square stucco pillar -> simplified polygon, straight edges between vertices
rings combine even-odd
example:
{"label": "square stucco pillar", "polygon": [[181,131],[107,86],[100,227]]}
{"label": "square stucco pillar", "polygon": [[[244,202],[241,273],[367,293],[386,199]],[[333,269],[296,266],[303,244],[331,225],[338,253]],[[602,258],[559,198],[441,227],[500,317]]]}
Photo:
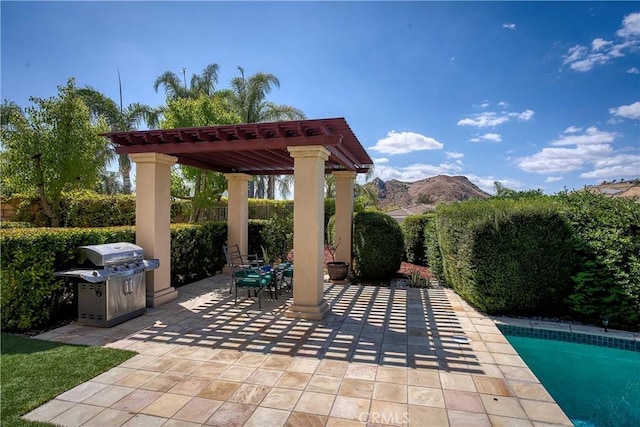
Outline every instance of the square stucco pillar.
{"label": "square stucco pillar", "polygon": [[336,191],[335,206],[335,243],[340,242],[335,254],[335,260],[351,264],[352,259],[352,228],[354,193],[354,180],[357,173],[350,171],[337,171],[333,173],[335,180]]}
{"label": "square stucco pillar", "polygon": [[248,254],[248,182],[252,179],[251,175],[239,173],[230,173],[224,175],[228,183],[228,207],[227,222],[228,230],[227,237],[228,245],[238,244],[241,254]]}
{"label": "square stucco pillar", "polygon": [[330,309],[324,297],[324,279],[323,275],[324,261],[324,179],[325,163],[329,156],[329,152],[324,146],[298,146],[287,148],[294,160],[294,276],[293,303],[286,312],[286,316],[314,320],[321,320],[327,315]]}
{"label": "square stucco pillar", "polygon": [[143,248],[145,258],[159,258],[159,268],[146,273],[146,301],[147,307],[155,307],[175,299],[179,293],[171,286],[170,263],[170,181],[171,167],[178,159],[174,157],[157,153],[129,154],[130,159],[136,163],[136,243]]}

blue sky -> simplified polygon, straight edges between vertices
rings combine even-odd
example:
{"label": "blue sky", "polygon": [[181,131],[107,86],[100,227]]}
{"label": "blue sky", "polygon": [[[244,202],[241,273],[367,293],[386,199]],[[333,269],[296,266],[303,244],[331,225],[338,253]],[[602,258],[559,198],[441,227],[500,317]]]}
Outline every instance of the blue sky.
{"label": "blue sky", "polygon": [[210,63],[220,64],[220,88],[226,87],[242,65],[248,75],[260,71],[276,74],[282,85],[269,96],[273,102],[292,105],[304,111],[308,118],[344,117],[375,162],[375,175],[387,180],[414,181],[439,174],[463,175],[488,192],[496,181],[516,190],[541,189],[548,193],[579,188],[606,180],[639,178],[640,174],[640,10],[637,2],[355,2],[1,2],[1,95],[27,107],[29,96],[50,97],[72,75],[79,86],[89,85],[118,100],[118,68],[122,77],[124,103],[140,102],[154,106],[164,103],[164,94],[153,91],[153,80],[165,71],[199,73]]}

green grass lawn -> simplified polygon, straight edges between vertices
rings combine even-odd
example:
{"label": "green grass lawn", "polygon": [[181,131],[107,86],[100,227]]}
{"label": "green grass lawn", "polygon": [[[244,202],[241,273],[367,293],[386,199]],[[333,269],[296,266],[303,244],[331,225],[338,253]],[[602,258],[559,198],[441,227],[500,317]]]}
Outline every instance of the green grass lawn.
{"label": "green grass lawn", "polygon": [[64,344],[28,338],[1,333],[0,392],[1,412],[0,423],[3,427],[49,425],[40,423],[34,423],[22,420],[21,416],[36,408],[60,394],[100,374],[132,357],[136,352],[114,349]]}

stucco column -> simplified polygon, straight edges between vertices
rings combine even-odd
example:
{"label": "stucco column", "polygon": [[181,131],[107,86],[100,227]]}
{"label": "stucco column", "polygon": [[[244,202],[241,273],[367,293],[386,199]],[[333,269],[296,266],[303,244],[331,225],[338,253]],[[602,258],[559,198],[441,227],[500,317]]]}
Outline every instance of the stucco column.
{"label": "stucco column", "polygon": [[175,299],[179,293],[171,286],[170,263],[170,184],[171,166],[176,162],[178,158],[158,153],[139,153],[129,155],[130,159],[136,163],[136,244],[143,248],[145,258],[159,258],[159,268],[146,273],[146,299],[147,307],[155,307]]}
{"label": "stucco column", "polygon": [[351,268],[352,244],[352,226],[354,194],[354,181],[356,173],[352,171],[335,171],[333,174],[335,178],[336,191],[335,206],[335,243],[340,242],[335,254],[335,260],[349,263]]}
{"label": "stucco column", "polygon": [[324,181],[325,162],[329,157],[329,151],[322,146],[298,146],[287,148],[294,160],[294,254],[293,303],[286,312],[286,316],[314,320],[320,320],[326,316],[330,309],[324,297],[324,282],[323,278],[324,256]]}
{"label": "stucco column", "polygon": [[228,230],[227,237],[228,245],[238,244],[241,254],[248,254],[248,182],[252,179],[251,175],[239,173],[229,173],[224,175],[228,183],[228,195],[227,224]]}

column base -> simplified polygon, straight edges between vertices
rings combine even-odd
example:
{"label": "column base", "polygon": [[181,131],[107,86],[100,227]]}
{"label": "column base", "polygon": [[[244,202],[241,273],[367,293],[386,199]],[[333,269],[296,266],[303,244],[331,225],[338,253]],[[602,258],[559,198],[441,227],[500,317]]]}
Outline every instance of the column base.
{"label": "column base", "polygon": [[330,308],[326,301],[327,300],[322,299],[320,303],[315,306],[311,306],[294,304],[290,306],[285,313],[286,317],[302,319],[313,320],[321,320],[325,318],[330,311]]}
{"label": "column base", "polygon": [[178,291],[173,287],[171,287],[152,293],[147,293],[146,298],[146,306],[151,308],[152,307],[157,307],[164,304],[176,299],[178,295]]}

